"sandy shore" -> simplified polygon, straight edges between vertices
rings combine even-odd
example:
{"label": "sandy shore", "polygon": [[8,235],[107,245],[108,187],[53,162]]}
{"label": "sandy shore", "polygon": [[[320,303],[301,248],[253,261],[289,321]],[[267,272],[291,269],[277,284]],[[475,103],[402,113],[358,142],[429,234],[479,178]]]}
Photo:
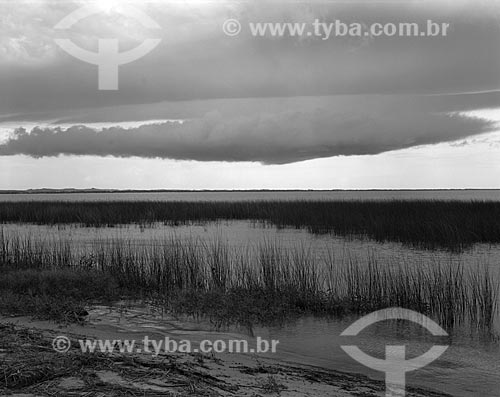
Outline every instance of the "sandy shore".
{"label": "sandy shore", "polygon": [[[8,318],[0,317],[0,351],[1,375],[0,389],[2,395],[33,396],[138,396],[262,396],[266,395],[295,396],[385,396],[385,384],[361,375],[351,374],[312,367],[286,364],[273,359],[252,354],[223,353],[219,354],[181,353],[161,354],[155,357],[144,353],[82,353],[77,340],[82,339],[138,339],[145,333],[149,334],[157,332],[152,327],[146,332],[138,332],[134,327],[134,323],[144,323],[151,315],[131,310],[125,315],[110,308],[99,307],[91,311],[91,319],[84,324],[61,325],[46,321],[37,321],[24,317]],[[66,354],[53,351],[52,342],[57,335],[64,335],[71,340],[72,346]],[[413,397],[445,395],[419,389],[409,389],[406,394]],[[200,337],[193,333],[192,338]]]}

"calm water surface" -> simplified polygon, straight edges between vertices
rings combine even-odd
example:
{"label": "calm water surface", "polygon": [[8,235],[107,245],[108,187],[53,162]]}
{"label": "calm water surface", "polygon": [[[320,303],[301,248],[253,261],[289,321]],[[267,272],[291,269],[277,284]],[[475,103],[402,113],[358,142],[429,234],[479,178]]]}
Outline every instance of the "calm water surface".
{"label": "calm water surface", "polygon": [[392,199],[459,200],[465,201],[474,200],[500,201],[500,190],[397,190],[349,191],[254,191],[186,192],[153,192],[141,193],[137,192],[125,193],[56,193],[18,194],[0,194],[0,201],[135,201],[247,201],[270,200],[388,200]]}

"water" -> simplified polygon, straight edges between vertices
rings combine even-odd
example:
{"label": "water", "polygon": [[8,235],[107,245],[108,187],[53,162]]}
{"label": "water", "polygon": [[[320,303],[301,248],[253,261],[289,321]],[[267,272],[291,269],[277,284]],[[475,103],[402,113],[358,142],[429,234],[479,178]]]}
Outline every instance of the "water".
{"label": "water", "polygon": [[371,190],[365,191],[348,190],[344,191],[226,191],[168,192],[126,192],[118,193],[114,192],[76,193],[41,193],[31,194],[27,193],[9,194],[0,194],[0,202],[5,201],[248,201],[271,200],[384,200],[396,199],[407,200],[413,199],[426,200],[459,200],[464,201],[477,200],[500,201],[500,190]]}
{"label": "water", "polygon": [[[457,396],[498,396],[500,388],[500,345],[495,335],[471,333],[464,329],[456,329],[451,337],[443,339],[434,337],[420,328],[409,323],[386,322],[371,326],[355,337],[340,337],[341,332],[357,319],[329,320],[306,317],[285,325],[253,329],[254,335],[280,341],[278,352],[273,358],[292,363],[301,363],[348,372],[362,373],[374,378],[383,379],[382,374],[369,369],[351,359],[339,346],[346,344],[357,345],[368,354],[376,357],[383,358],[386,345],[406,345],[408,356],[415,357],[425,352],[434,344],[450,344],[449,348],[442,357],[427,367],[408,374],[408,384],[447,392]],[[76,249],[84,251],[91,248],[96,242],[111,241],[117,239],[130,241],[138,247],[166,243],[172,235],[179,239],[206,241],[218,240],[238,249],[255,246],[266,241],[276,242],[285,249],[293,249],[298,246],[306,247],[318,258],[333,251],[338,259],[344,261],[352,258],[362,263],[372,256],[385,266],[396,266],[402,263],[412,266],[423,266],[437,262],[459,264],[473,268],[479,264],[489,267],[493,273],[500,274],[500,246],[479,244],[461,254],[440,250],[426,250],[409,248],[397,243],[378,243],[368,239],[348,239],[327,235],[314,235],[299,229],[278,229],[257,223],[224,221],[214,223],[185,225],[172,227],[160,224],[150,227],[131,225],[116,227],[85,228],[74,225],[55,226],[18,224],[9,224],[1,226],[5,232],[57,241],[66,240]],[[138,322],[120,325],[137,331],[151,329],[181,338],[206,335],[215,332],[208,323],[181,323],[159,317],[149,321],[143,318]],[[230,329],[221,333],[233,339],[236,333],[249,338],[243,330]]]}
{"label": "water", "polygon": [[304,229],[277,228],[257,222],[235,221],[219,221],[214,222],[173,226],[167,226],[157,222],[151,226],[129,225],[122,225],[110,227],[82,227],[78,225],[58,225],[6,224],[0,225],[0,229],[6,233],[51,241],[68,241],[73,248],[84,252],[93,248],[97,244],[110,244],[118,240],[130,241],[134,246],[149,246],[161,244],[168,244],[172,237],[196,243],[217,241],[238,249],[254,248],[267,242],[275,243],[284,249],[292,250],[298,248],[304,248],[319,261],[333,253],[337,262],[345,262],[351,260],[363,263],[373,257],[386,266],[397,266],[401,265],[420,266],[437,263],[446,264],[462,264],[473,269],[477,266],[486,266],[493,272],[500,272],[500,245],[478,244],[460,254],[444,250],[431,250],[411,248],[398,243],[390,242],[380,243],[369,239],[337,237],[329,234],[315,235]]}
{"label": "water", "polygon": [[451,338],[436,338],[425,332],[419,327],[410,323],[398,324],[391,322],[384,322],[368,327],[356,337],[343,337],[339,335],[358,318],[330,321],[311,318],[304,318],[287,327],[256,330],[256,334],[263,337],[280,341],[278,355],[283,361],[298,362],[346,372],[362,373],[376,379],[383,379],[383,374],[367,368],[353,360],[341,349],[340,345],[355,345],[369,355],[383,359],[386,345],[405,345],[407,358],[420,356],[436,344],[450,345],[446,352],[437,360],[426,367],[407,374],[407,384],[445,392],[458,396],[498,396],[500,388],[500,349],[499,344],[486,339],[472,340],[465,335],[458,335]]}

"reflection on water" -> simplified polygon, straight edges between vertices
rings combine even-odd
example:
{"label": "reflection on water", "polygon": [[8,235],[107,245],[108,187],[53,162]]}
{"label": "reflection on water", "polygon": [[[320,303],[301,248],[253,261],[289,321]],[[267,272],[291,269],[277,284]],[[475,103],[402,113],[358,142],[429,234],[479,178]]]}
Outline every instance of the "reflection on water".
{"label": "reflection on water", "polygon": [[284,249],[304,248],[319,259],[333,252],[337,260],[346,261],[350,259],[365,261],[372,255],[381,263],[387,266],[405,265],[420,266],[430,263],[460,263],[470,267],[481,265],[487,266],[494,272],[500,271],[500,245],[479,244],[459,254],[443,250],[430,250],[411,248],[392,242],[381,243],[368,239],[337,237],[330,235],[318,235],[312,234],[303,229],[278,229],[273,226],[266,227],[260,223],[240,221],[220,221],[210,223],[169,226],[158,224],[148,227],[132,225],[93,228],[74,225],[61,225],[57,226],[20,224],[5,224],[0,226],[5,232],[57,241],[67,241],[75,248],[83,249],[90,248],[95,242],[112,244],[115,240],[125,240],[136,246],[149,246],[167,243],[173,238],[190,240],[196,242],[219,241],[231,247],[240,248],[256,246],[265,242],[275,242]]}
{"label": "reflection on water", "polygon": [[[408,375],[408,382],[413,385],[432,388],[460,396],[498,396],[500,388],[500,347],[497,339],[491,335],[481,335],[458,329],[446,340],[433,337],[416,326],[406,323],[385,322],[371,326],[355,337],[340,337],[341,332],[357,318],[330,320],[310,318],[302,318],[284,326],[254,329],[255,336],[281,340],[276,359],[309,364],[343,371],[364,373],[372,377],[383,378],[381,374],[366,368],[349,357],[339,348],[343,344],[357,345],[368,354],[383,358],[386,345],[406,345],[408,357],[415,357],[426,351],[434,344],[451,344],[449,348],[441,358],[427,367]],[[500,247],[480,244],[461,254],[408,248],[396,243],[377,243],[370,240],[337,238],[330,235],[313,235],[304,230],[281,229],[243,222],[220,222],[200,225],[165,226],[159,224],[154,227],[127,226],[119,227],[85,228],[73,226],[2,225],[5,232],[57,241],[66,240],[76,249],[83,251],[90,248],[96,241],[124,239],[137,246],[145,246],[167,242],[174,234],[176,238],[203,241],[218,239],[232,247],[241,248],[259,244],[265,241],[278,242],[281,247],[291,249],[300,246],[310,249],[312,254],[319,257],[333,251],[337,258],[344,260],[354,258],[362,263],[374,255],[383,266],[395,266],[402,263],[411,266],[423,266],[430,263],[459,263],[472,268],[480,264],[488,267],[492,272],[500,276]],[[119,326],[124,332],[152,332],[179,337],[201,338],[206,334],[222,333],[211,328],[211,324],[181,321],[156,314],[128,311],[136,314],[127,316],[95,315],[94,320],[109,321],[109,325]],[[230,337],[244,334],[244,330],[233,329],[222,334]]]}

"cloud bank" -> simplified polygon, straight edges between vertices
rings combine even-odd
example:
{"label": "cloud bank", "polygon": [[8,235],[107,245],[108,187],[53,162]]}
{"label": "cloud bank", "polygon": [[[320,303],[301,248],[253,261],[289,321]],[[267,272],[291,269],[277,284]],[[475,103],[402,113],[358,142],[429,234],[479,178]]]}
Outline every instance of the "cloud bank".
{"label": "cloud bank", "polygon": [[334,108],[318,107],[229,116],[217,111],[211,111],[200,117],[180,123],[169,122],[129,128],[115,127],[98,130],[85,126],[34,128],[29,132],[19,128],[0,148],[0,156],[23,154],[34,157],[48,157],[62,155],[84,155],[153,158],[206,161],[249,161],[270,164],[283,164],[324,157],[375,154],[425,144],[454,140],[493,130],[495,126],[494,122],[461,114],[434,113],[402,106],[391,106],[386,104],[359,109],[345,105]]}

